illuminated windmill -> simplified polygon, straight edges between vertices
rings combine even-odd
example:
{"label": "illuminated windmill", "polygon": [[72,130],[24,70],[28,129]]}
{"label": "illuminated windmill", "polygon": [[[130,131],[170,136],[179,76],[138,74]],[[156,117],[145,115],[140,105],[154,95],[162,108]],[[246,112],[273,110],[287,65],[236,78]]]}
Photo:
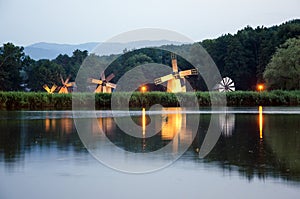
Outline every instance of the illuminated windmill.
{"label": "illuminated windmill", "polygon": [[55,84],[50,88],[49,89],[48,85],[44,84],[46,85],[43,85],[43,87],[49,94],[53,94],[57,87]]}
{"label": "illuminated windmill", "polygon": [[69,87],[73,87],[75,84],[75,82],[69,82],[71,76],[70,76],[64,81],[62,76],[60,74],[61,81],[63,86],[60,88],[58,93],[69,93],[68,89]]}
{"label": "illuminated windmill", "polygon": [[[172,62],[172,70],[173,70],[172,74],[167,75],[156,79],[155,78],[154,82],[156,85],[161,84],[167,81],[167,92],[171,92],[175,93],[180,92],[186,92],[185,80],[185,76],[193,75],[197,75],[198,73],[199,72],[195,69],[193,69],[182,71],[179,72],[178,69],[176,56],[173,54],[171,54]],[[183,80],[183,86],[181,85],[181,81],[179,80]]]}
{"label": "illuminated windmill", "polygon": [[103,92],[104,93],[110,93],[112,92],[112,88],[116,88],[116,86],[118,85],[108,82],[116,76],[114,74],[110,74],[106,79],[105,76],[104,72],[101,73],[101,78],[100,80],[91,78],[88,79],[89,84],[90,83],[97,84],[97,86],[94,92],[97,93]]}
{"label": "illuminated windmill", "polygon": [[222,79],[222,81],[215,86],[215,89],[219,91],[220,92],[230,92],[235,91],[235,86],[233,80],[228,77],[226,77]]}

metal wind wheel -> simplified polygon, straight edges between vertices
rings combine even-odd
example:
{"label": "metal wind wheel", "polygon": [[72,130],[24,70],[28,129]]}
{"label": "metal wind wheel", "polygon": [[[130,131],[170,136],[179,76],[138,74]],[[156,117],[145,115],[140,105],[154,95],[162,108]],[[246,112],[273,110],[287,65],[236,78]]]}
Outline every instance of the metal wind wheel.
{"label": "metal wind wheel", "polygon": [[222,135],[226,137],[231,137],[234,130],[235,124],[235,116],[234,114],[230,114],[226,112],[225,114],[220,114],[219,117],[219,121],[222,131]]}
{"label": "metal wind wheel", "polygon": [[217,85],[217,90],[220,92],[230,92],[235,91],[235,86],[233,80],[228,77],[224,77],[226,78],[223,78],[221,82]]}

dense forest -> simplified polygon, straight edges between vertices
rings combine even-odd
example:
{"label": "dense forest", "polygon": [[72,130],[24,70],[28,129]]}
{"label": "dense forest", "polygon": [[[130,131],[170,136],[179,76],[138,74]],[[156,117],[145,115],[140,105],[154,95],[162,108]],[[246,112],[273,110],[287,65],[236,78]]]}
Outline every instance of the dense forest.
{"label": "dense forest", "polygon": [[[300,46],[300,20],[296,19],[277,26],[253,28],[248,26],[234,34],[226,34],[214,39],[205,40],[199,43],[203,46],[213,59],[223,77],[227,76],[233,79],[238,90],[254,90],[257,83],[266,82],[269,89],[278,89],[293,90],[300,89],[300,60],[299,56]],[[111,62],[117,55],[96,57],[93,53],[89,55],[87,51],[75,50],[71,56],[61,54],[52,60],[43,59],[39,60],[33,60],[29,56],[25,55],[23,47],[18,47],[11,43],[6,43],[0,49],[0,91],[43,91],[43,84],[54,85],[52,84],[61,85],[60,74],[65,78],[71,74],[71,82],[75,79],[77,73],[84,60],[88,57],[93,57]],[[138,65],[146,63],[158,63],[171,65],[171,59],[169,53],[146,48],[127,52],[124,49],[124,54],[112,63],[105,73],[109,74],[113,72],[117,76],[111,81],[115,83],[125,72]],[[192,77],[188,79],[193,87],[197,90],[205,90],[204,82],[198,77],[194,78]],[[184,66],[183,69],[193,67],[179,58],[178,64]],[[170,46],[170,48],[188,48],[192,45],[182,45],[180,46]],[[93,73],[95,78],[99,78],[101,71]],[[285,71],[289,71],[288,76],[283,76]],[[281,71],[278,75],[275,71]]]}

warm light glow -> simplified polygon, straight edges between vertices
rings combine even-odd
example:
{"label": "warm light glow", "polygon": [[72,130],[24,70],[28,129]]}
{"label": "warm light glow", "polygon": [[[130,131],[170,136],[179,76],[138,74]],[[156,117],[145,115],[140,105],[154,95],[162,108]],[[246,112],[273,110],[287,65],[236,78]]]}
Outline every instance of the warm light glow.
{"label": "warm light glow", "polygon": [[146,92],[147,91],[147,87],[146,86],[142,86],[141,88],[141,92]]}
{"label": "warm light glow", "polygon": [[260,139],[264,138],[263,137],[263,119],[262,110],[262,106],[259,106],[259,125],[260,135]]}
{"label": "warm light glow", "polygon": [[[182,116],[184,115],[179,112],[180,109],[178,108],[169,108],[165,110],[172,111],[173,111],[173,113],[167,114],[163,114],[162,119],[163,117],[162,126],[162,139],[165,140],[172,140],[180,131],[182,127]],[[178,114],[177,112],[178,110]]]}
{"label": "warm light glow", "polygon": [[146,131],[146,112],[144,107],[142,110],[142,131],[143,137],[145,137]]}
{"label": "warm light glow", "polygon": [[164,113],[161,116],[162,120],[161,129],[161,139],[164,140],[172,141],[172,150],[175,154],[179,150],[181,146],[190,145],[193,139],[193,134],[191,130],[187,128],[187,117],[185,113],[184,114],[184,109],[180,107],[176,108],[163,108]]}
{"label": "warm light glow", "polygon": [[47,118],[45,120],[45,130],[47,133],[50,129],[50,120],[51,119]]}
{"label": "warm light glow", "polygon": [[61,127],[62,131],[66,134],[70,134],[72,131],[72,123],[73,119],[68,118],[65,118],[61,119]]}
{"label": "warm light glow", "polygon": [[104,132],[106,134],[111,134],[113,132],[114,128],[114,122],[113,118],[109,117],[103,117],[102,115],[96,120],[99,122],[93,122],[93,126],[92,133],[98,136],[102,134],[101,132]]}
{"label": "warm light glow", "polygon": [[258,84],[257,86],[257,90],[261,92],[263,89],[264,91],[264,85],[262,84]]}

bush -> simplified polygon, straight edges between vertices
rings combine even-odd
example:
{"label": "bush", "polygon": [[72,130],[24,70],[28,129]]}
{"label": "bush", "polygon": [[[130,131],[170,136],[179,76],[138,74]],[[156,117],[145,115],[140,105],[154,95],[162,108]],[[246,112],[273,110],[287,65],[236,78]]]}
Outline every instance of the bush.
{"label": "bush", "polygon": [[[30,92],[0,92],[0,108],[9,110],[16,109],[72,109],[72,94],[49,94],[44,92],[40,93]],[[228,106],[256,106],[260,105],[267,106],[296,106],[300,105],[300,91],[290,91],[274,90],[276,91],[265,92],[243,91],[239,91],[228,93],[226,93],[227,103]],[[175,107],[180,106],[179,101],[185,100],[184,103],[192,106],[194,93],[180,93],[176,95],[172,93],[158,92],[151,92],[143,93],[137,92],[131,93],[121,92],[119,93],[114,93],[115,100],[114,103],[119,107],[129,107],[133,108],[150,107],[155,104],[159,104],[166,107]],[[111,108],[111,100],[112,94],[106,93],[92,94],[94,93],[76,93],[76,103],[85,106],[95,102],[95,107],[98,109],[107,108]],[[197,92],[196,95],[199,105],[200,106],[211,106],[210,97],[211,97],[209,92]],[[219,94],[215,93],[214,97],[218,98]]]}

